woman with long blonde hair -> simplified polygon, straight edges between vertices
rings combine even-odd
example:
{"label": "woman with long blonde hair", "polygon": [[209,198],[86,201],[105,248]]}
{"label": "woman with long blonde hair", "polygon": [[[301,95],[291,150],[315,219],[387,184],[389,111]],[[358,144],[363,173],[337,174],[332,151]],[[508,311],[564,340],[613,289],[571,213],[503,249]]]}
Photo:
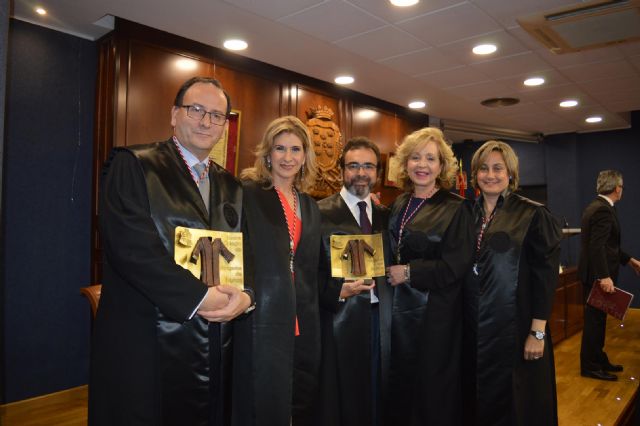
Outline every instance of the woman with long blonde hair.
{"label": "woman with long blonde hair", "polygon": [[236,354],[234,367],[236,388],[244,388],[234,413],[233,424],[270,425],[308,425],[313,422],[311,407],[315,397],[320,358],[320,337],[317,280],[317,272],[320,243],[320,214],[315,201],[304,192],[314,181],[316,172],[315,155],[306,126],[297,117],[287,116],[276,119],[269,124],[261,141],[257,146],[255,165],[241,173],[243,188],[244,228],[246,278],[254,288],[257,309],[243,320],[236,321]]}

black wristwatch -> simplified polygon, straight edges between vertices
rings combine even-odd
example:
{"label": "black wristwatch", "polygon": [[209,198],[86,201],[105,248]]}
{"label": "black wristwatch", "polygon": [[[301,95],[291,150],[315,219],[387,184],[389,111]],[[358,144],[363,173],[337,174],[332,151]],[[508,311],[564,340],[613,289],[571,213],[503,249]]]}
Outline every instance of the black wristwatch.
{"label": "black wristwatch", "polygon": [[531,330],[530,333],[530,335],[534,336],[537,340],[543,340],[545,336],[545,332],[536,330]]}

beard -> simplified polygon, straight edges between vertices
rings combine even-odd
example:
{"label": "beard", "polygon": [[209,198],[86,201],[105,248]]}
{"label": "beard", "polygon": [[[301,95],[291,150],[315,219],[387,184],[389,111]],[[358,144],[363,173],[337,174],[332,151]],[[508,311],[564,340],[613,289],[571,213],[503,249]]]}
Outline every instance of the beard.
{"label": "beard", "polygon": [[367,176],[357,176],[349,180],[344,182],[345,188],[352,194],[360,198],[363,198],[367,196],[376,184]]}

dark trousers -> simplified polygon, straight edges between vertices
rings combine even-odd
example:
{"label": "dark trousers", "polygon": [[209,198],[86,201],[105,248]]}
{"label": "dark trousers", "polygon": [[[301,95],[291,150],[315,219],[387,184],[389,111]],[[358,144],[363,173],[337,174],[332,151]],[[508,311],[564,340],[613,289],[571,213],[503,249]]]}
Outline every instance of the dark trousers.
{"label": "dark trousers", "polygon": [[591,288],[584,286],[585,297],[584,318],[584,325],[581,344],[580,360],[582,370],[600,370],[609,363],[607,355],[604,351],[606,324],[606,313],[591,306],[585,303]]}
{"label": "dark trousers", "polygon": [[371,305],[371,363],[372,388],[372,412],[373,426],[377,426],[379,424],[378,417],[378,409],[380,401],[380,373],[381,357],[379,315],[378,303],[376,303]]}

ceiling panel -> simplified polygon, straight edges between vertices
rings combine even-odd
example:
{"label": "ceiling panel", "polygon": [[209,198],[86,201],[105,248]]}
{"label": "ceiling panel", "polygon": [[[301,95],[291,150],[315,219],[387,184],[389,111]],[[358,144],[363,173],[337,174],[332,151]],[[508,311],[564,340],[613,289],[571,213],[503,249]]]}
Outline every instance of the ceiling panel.
{"label": "ceiling panel", "polygon": [[445,56],[438,50],[433,48],[428,48],[379,61],[383,64],[400,71],[408,75],[416,76],[436,71],[458,67],[460,63]]}
{"label": "ceiling panel", "polygon": [[501,97],[513,97],[515,92],[504,85],[494,81],[490,81],[444,89],[449,93],[478,102],[488,98]]}
{"label": "ceiling panel", "polygon": [[[464,64],[468,64],[489,61],[522,53],[528,52],[528,50],[519,40],[502,30],[487,34],[469,38],[437,47],[445,56],[452,58]],[[497,51],[489,55],[477,55],[472,52],[473,47],[480,44],[493,44],[499,47]]]}
{"label": "ceiling panel", "polygon": [[468,66],[459,66],[461,67],[451,68],[444,71],[440,71],[417,76],[421,79],[437,87],[446,88],[461,86],[490,81],[490,78],[475,70]]}
{"label": "ceiling panel", "polygon": [[387,24],[384,21],[371,15],[363,13],[360,9],[348,3],[337,0],[332,0],[326,2],[280,19],[278,21],[295,29],[317,38],[331,42],[378,28]]}
{"label": "ceiling panel", "polygon": [[594,63],[586,65],[561,68],[562,73],[575,82],[583,82],[605,78],[614,75],[618,78],[635,76],[640,79],[640,71],[634,68],[630,61],[623,59],[618,61]]}
{"label": "ceiling panel", "polygon": [[425,48],[426,44],[411,35],[392,26],[386,26],[381,28],[337,41],[335,44],[345,49],[375,61],[403,54]]}
{"label": "ceiling panel", "polygon": [[271,0],[267,1],[255,0],[223,0],[227,3],[246,10],[257,15],[276,20],[282,17],[290,15],[301,11],[310,7],[318,5],[324,2],[326,0],[298,0],[294,1],[286,0]]}
{"label": "ceiling panel", "polygon": [[470,66],[489,76],[496,79],[514,76],[520,76],[526,73],[530,73],[534,74],[538,72],[550,69],[549,65],[533,52],[524,53],[474,64]]}
{"label": "ceiling panel", "polygon": [[462,4],[421,16],[399,23],[398,26],[430,44],[436,46],[454,42],[465,38],[477,36],[486,33],[497,31],[501,29],[492,18],[471,4],[467,3]]}

